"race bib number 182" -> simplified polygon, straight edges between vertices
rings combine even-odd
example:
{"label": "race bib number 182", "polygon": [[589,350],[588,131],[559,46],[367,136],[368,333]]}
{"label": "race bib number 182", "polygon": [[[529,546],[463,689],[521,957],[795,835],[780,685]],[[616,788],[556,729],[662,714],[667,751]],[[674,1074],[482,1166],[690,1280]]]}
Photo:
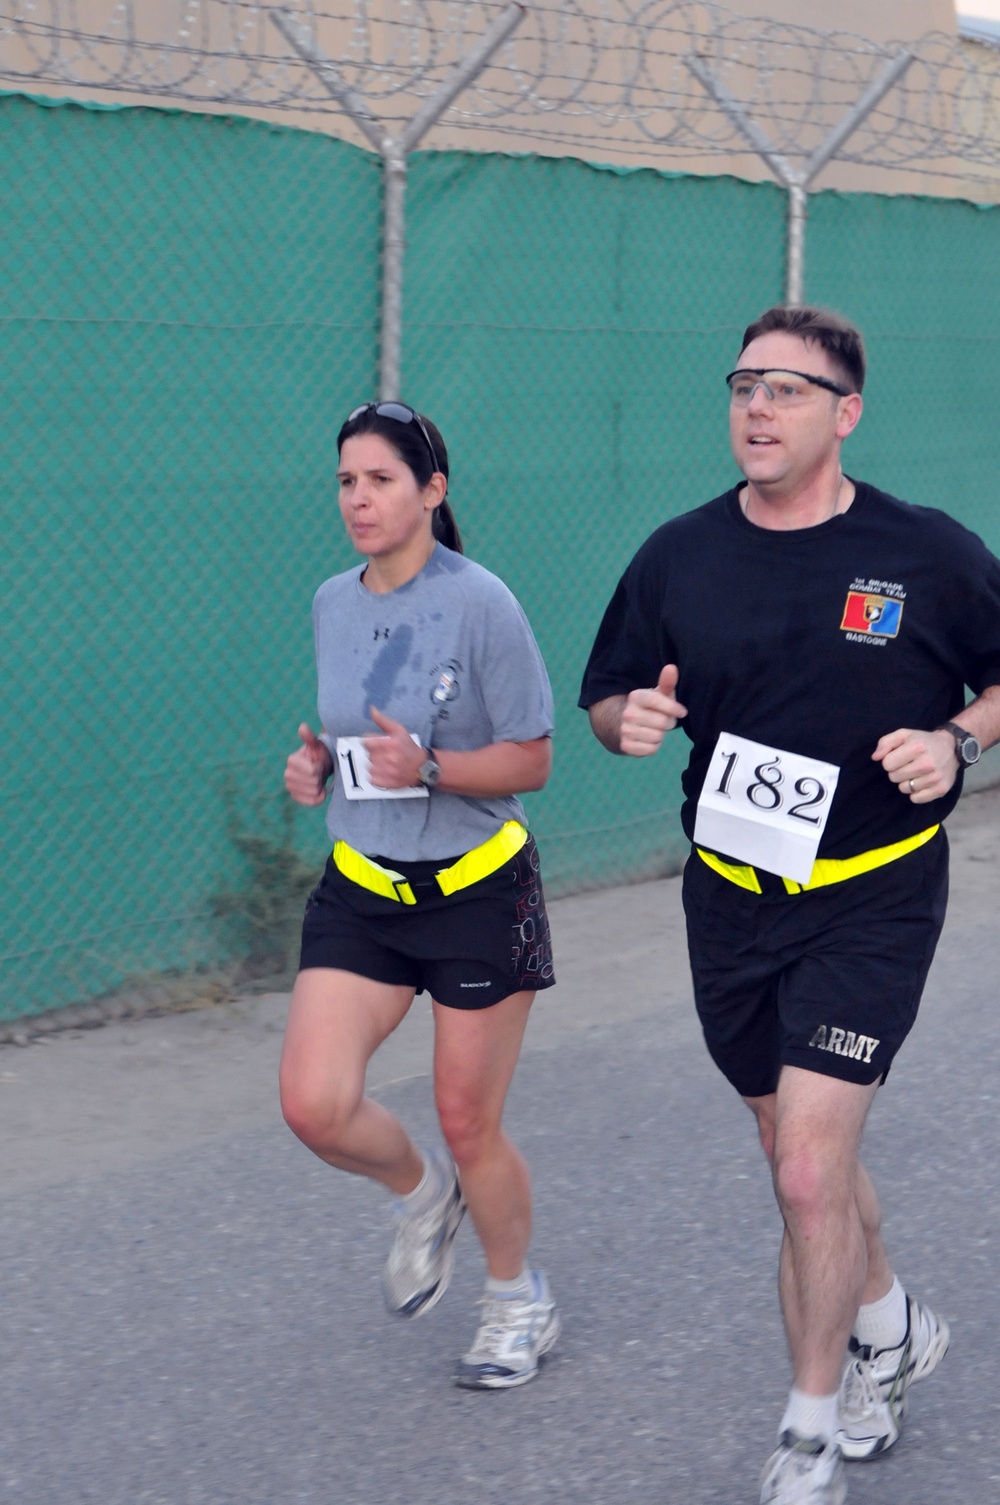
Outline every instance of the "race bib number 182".
{"label": "race bib number 182", "polygon": [[839,777],[840,767],[725,733],[718,738],[698,804],[694,836],[695,843],[803,884],[809,880]]}

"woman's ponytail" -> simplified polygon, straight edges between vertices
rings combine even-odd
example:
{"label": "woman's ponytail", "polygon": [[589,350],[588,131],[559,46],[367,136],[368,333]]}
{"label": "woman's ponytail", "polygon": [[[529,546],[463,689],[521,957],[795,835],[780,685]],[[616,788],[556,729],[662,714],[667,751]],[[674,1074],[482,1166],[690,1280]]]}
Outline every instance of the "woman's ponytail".
{"label": "woman's ponytail", "polygon": [[463,554],[463,546],[459,530],[449,503],[445,498],[434,511],[432,526],[434,537],[444,546],[457,553]]}

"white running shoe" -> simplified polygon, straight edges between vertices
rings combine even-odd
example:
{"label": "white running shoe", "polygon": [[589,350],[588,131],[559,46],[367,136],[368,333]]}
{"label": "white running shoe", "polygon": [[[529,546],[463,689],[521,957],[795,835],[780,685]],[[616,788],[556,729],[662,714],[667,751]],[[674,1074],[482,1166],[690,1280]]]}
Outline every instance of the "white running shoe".
{"label": "white running shoe", "polygon": [[531,1271],[532,1293],[529,1299],[504,1297],[487,1293],[480,1301],[483,1312],[471,1349],[457,1362],[455,1380],[458,1385],[471,1388],[508,1388],[526,1383],[536,1375],[540,1358],[554,1346],[560,1331],[560,1319],[544,1273]]}
{"label": "white running shoe", "polygon": [[946,1353],[950,1336],[947,1324],[913,1298],[907,1297],[908,1327],[903,1343],[897,1347],[876,1352],[851,1337],[848,1362],[841,1383],[839,1395],[840,1426],[836,1439],[843,1455],[850,1460],[870,1459],[884,1453],[898,1440],[904,1419],[909,1385],[931,1373]]}
{"label": "white running shoe", "polygon": [[844,1467],[836,1442],[801,1438],[789,1429],[781,1434],[778,1448],[766,1463],[762,1478],[760,1505],[844,1505],[847,1495]]}
{"label": "white running shoe", "polygon": [[456,1169],[450,1158],[432,1150],[426,1158],[436,1166],[444,1191],[436,1203],[425,1213],[406,1215],[401,1202],[396,1206],[397,1226],[394,1241],[383,1271],[382,1282],[386,1305],[392,1314],[407,1317],[422,1315],[436,1305],[447,1289],[454,1268],[454,1240],[466,1209]]}

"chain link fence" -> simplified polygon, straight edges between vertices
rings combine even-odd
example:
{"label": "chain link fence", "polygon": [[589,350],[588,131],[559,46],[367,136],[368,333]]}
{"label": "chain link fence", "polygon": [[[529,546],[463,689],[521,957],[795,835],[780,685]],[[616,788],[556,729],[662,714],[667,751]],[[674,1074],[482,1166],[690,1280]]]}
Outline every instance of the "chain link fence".
{"label": "chain link fence", "polygon": [[[4,861],[0,922],[0,1011],[9,1020],[158,980],[274,973],[290,963],[301,898],[326,846],[321,812],[291,810],[279,790],[298,720],[315,718],[309,603],[319,581],[352,562],[336,515],[334,438],[343,414],[377,388],[381,181],[378,157],[330,137],[244,119],[153,109],[82,108],[8,96],[0,101],[5,236],[0,244],[5,537]],[[448,151],[413,156],[408,193],[403,396],[439,422],[452,455],[454,505],[471,554],[510,583],[534,624],[558,695],[557,759],[551,786],[527,802],[553,894],[666,872],[682,855],[677,816],[681,738],[651,765],[607,758],[574,707],[581,669],[601,611],[628,556],[656,524],[732,484],[723,385],[746,321],[782,295],[785,194],[774,184],[590,166],[580,160]],[[847,453],[848,469],[910,499],[944,507],[1000,549],[995,483],[1000,451],[992,400],[1000,367],[999,212],[963,202],[827,192],[812,197],[807,295],[857,319],[869,339],[871,374],[866,416]]]}
{"label": "chain link fence", "polygon": [[186,973],[236,954],[273,953],[274,908],[282,903],[282,866],[295,877],[294,846],[274,799],[282,752],[310,698],[310,593],[320,577],[349,563],[332,510],[333,435],[344,411],[373,385],[376,359],[379,173],[367,155],[326,138],[250,122],[150,111],[49,108],[12,96],[0,102],[5,235],[0,250],[5,529],[4,864],[2,995],[5,1016],[48,1009],[169,970]]}

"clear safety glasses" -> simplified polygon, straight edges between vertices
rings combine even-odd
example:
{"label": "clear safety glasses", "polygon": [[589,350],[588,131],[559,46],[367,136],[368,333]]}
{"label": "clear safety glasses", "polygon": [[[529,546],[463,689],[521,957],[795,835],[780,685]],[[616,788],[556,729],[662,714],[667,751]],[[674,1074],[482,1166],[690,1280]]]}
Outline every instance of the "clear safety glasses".
{"label": "clear safety glasses", "polygon": [[782,369],[764,368],[740,368],[730,373],[726,378],[732,406],[739,408],[748,408],[758,387],[762,389],[768,401],[779,407],[790,407],[806,402],[814,396],[814,388],[818,387],[841,396],[850,395],[848,389],[826,377]]}

